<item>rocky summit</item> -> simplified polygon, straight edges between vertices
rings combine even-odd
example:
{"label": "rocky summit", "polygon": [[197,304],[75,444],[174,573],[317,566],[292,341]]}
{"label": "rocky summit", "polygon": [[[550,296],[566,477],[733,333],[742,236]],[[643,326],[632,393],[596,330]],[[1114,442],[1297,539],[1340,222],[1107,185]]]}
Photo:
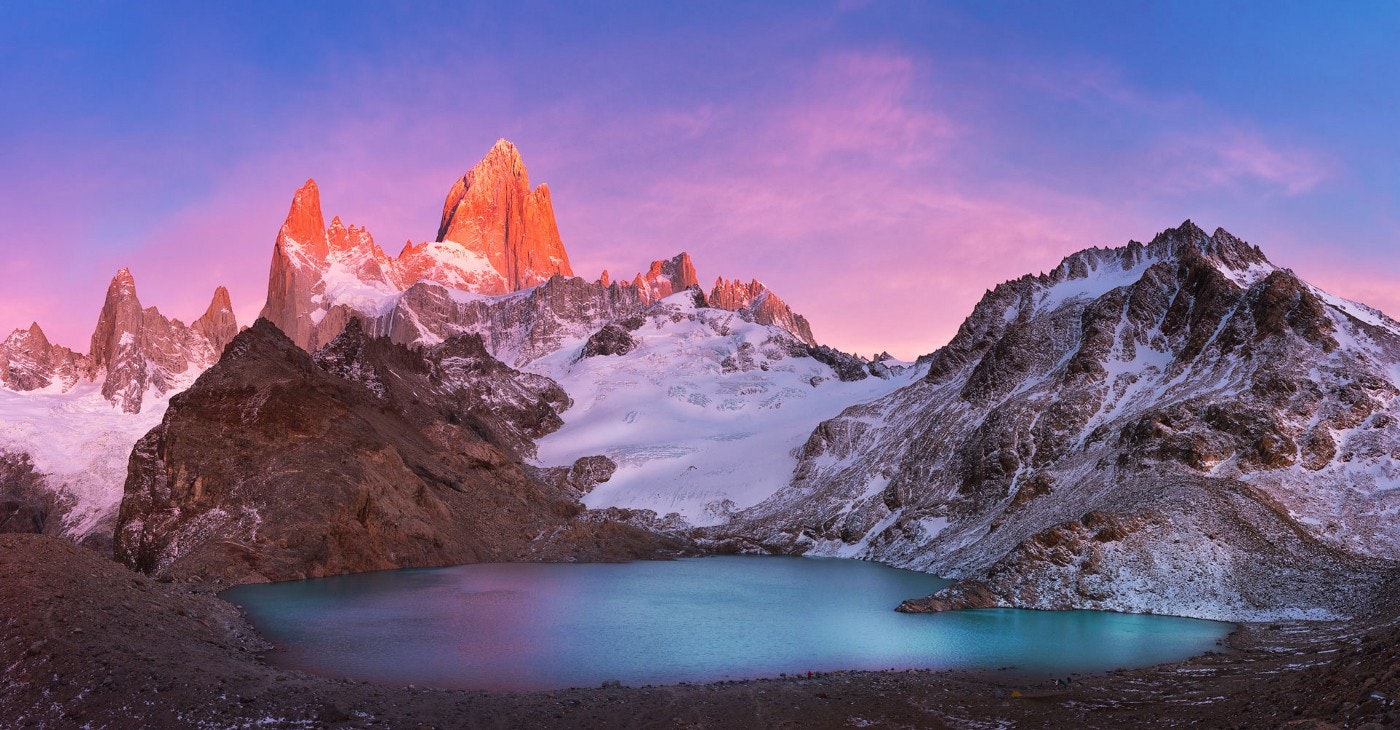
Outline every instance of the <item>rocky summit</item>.
{"label": "rocky summit", "polygon": [[[531,190],[527,171],[515,146],[502,138],[495,144],[486,157],[454,184],[446,198],[437,240],[455,242],[485,258],[506,283],[508,292],[529,288],[555,275],[569,276],[573,275],[556,223],[548,186],[543,184]],[[493,294],[506,292],[482,291]]]}

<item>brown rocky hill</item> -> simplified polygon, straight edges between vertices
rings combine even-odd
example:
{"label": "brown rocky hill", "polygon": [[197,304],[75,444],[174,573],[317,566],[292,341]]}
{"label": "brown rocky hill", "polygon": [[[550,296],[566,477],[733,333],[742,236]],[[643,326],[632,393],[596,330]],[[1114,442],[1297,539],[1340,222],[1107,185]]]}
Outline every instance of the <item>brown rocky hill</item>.
{"label": "brown rocky hill", "polygon": [[[365,336],[356,321],[314,358],[264,319],[232,341],[223,358],[187,391],[173,397],[163,422],[135,446],[119,519],[114,553],[121,562],[153,575],[225,583],[294,579],[379,569],[550,557],[526,548],[544,532],[566,524],[579,512],[577,489],[563,474],[540,474],[521,465],[519,456],[532,450],[530,439],[556,428],[567,396],[547,378],[520,374],[490,357],[475,336],[455,338],[422,352]],[[578,539],[592,539],[586,527]]]}

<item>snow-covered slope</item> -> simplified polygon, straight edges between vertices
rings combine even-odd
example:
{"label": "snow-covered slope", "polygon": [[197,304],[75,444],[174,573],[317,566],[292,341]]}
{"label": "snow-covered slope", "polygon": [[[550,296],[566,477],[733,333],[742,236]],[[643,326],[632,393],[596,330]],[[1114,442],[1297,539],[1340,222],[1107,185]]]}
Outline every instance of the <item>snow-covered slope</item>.
{"label": "snow-covered slope", "polygon": [[120,411],[101,394],[101,383],[88,381],[64,392],[56,388],[24,392],[0,390],[0,452],[28,454],[36,471],[42,474],[46,486],[55,493],[64,511],[60,533],[80,541],[100,532],[109,535],[114,525],[132,446],[149,430],[160,423],[171,393],[146,392],[143,409],[135,414]]}
{"label": "snow-covered slope", "polygon": [[933,354],[926,378],[873,403],[854,407],[817,428],[803,446],[793,483],[725,528],[724,534],[772,549],[866,558],[968,579],[923,608],[969,605],[1109,608],[1223,618],[1336,615],[1348,611],[1351,592],[1366,584],[1367,560],[1400,558],[1400,490],[1395,487],[1400,455],[1399,325],[1375,311],[1322,294],[1221,229],[1209,236],[1189,222],[1144,244],[1075,253],[1049,274],[1007,282],[987,294],[948,346]]}
{"label": "snow-covered slope", "polygon": [[850,405],[879,397],[918,378],[922,371],[906,366],[888,376],[843,383],[831,367],[811,357],[807,347],[784,329],[748,321],[734,312],[697,306],[692,291],[670,296],[629,322],[631,346],[625,353],[582,356],[587,343],[579,340],[529,364],[527,369],[550,376],[564,387],[575,403],[563,415],[565,427],[539,441],[539,461],[546,465],[566,465],[583,456],[602,454],[618,465],[612,477],[583,498],[589,508],[619,507],[652,510],[663,516],[674,512],[694,526],[725,522],[734,511],[754,505],[788,483],[796,463],[795,452],[816,424]]}

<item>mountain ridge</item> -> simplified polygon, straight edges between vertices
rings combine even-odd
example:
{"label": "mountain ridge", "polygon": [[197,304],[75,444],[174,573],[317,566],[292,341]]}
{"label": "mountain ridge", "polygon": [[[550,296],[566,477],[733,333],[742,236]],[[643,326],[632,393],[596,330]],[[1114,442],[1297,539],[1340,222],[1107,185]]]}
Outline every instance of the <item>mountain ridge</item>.
{"label": "mountain ridge", "polygon": [[[1400,444],[1395,425],[1400,325],[1319,291],[1222,229],[1209,235],[1189,221],[1142,244],[1077,252],[1046,274],[1024,276],[989,289],[948,345],[931,354],[923,380],[819,425],[802,449],[792,484],[715,534],[757,540],[762,549],[867,558],[966,579],[923,607],[988,605],[1152,611],[1218,618],[1345,615],[1356,588],[1332,575],[1358,576],[1361,562],[1400,558],[1400,536],[1384,515],[1400,508]],[[1291,569],[1310,586],[1288,594],[1277,584]]]}

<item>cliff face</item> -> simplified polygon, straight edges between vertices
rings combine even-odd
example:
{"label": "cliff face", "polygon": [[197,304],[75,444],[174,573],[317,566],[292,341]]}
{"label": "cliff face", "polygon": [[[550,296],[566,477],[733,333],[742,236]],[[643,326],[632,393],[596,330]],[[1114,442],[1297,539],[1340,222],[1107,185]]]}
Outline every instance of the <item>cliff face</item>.
{"label": "cliff face", "polygon": [[821,424],[803,446],[791,486],[742,516],[732,531],[784,550],[875,559],[967,579],[928,606],[1012,605],[1042,608],[1103,608],[1229,618],[1346,614],[1366,560],[1399,558],[1400,532],[1387,516],[1400,508],[1399,399],[1400,325],[1375,311],[1322,293],[1221,229],[1210,235],[1188,222],[1144,244],[1076,253],[1047,275],[1010,281],[988,292],[948,346],[931,355],[924,380]]}
{"label": "cliff face", "polygon": [[[545,526],[567,521],[579,507],[526,474],[517,458],[531,435],[556,427],[563,393],[543,379],[527,379],[487,357],[477,341],[449,342],[428,358],[382,340],[368,340],[354,323],[316,360],[269,323],[263,319],[233,340],[219,364],[204,373],[191,389],[173,398],[163,423],[135,446],[118,524],[115,552],[120,561],[145,572],[219,582],[282,580],[378,569],[511,559]],[[471,383],[458,382],[466,370],[472,373]]]}
{"label": "cliff face", "polygon": [[505,140],[499,140],[485,158],[454,184],[445,201],[437,241],[454,242],[483,257],[504,280],[509,292],[532,287],[556,275],[573,276],[555,219],[548,186],[543,184],[532,190],[526,170],[516,146]]}

